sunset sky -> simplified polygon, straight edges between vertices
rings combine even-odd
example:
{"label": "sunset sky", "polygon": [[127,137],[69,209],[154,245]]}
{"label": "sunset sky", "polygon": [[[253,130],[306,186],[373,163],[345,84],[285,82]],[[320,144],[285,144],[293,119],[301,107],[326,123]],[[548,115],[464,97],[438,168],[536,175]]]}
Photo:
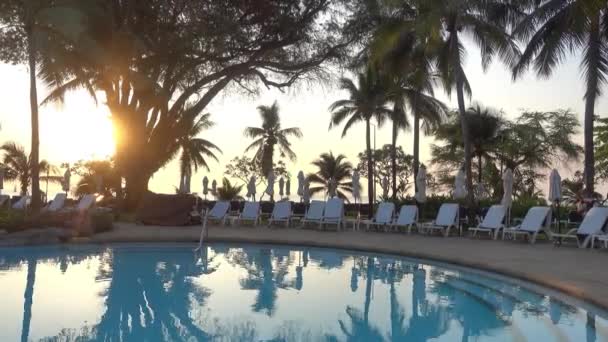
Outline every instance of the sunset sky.
{"label": "sunset sky", "polygon": [[[293,148],[298,156],[297,161],[288,163],[289,170],[295,176],[300,169],[311,171],[310,162],[323,152],[344,153],[354,165],[357,161],[356,154],[365,148],[365,130],[363,125],[355,126],[344,139],[340,139],[341,129],[328,130],[329,114],[328,108],[331,103],[347,95],[331,85],[302,85],[285,93],[274,90],[261,89],[259,96],[247,96],[223,93],[214,100],[208,109],[217,125],[202,136],[218,145],[223,151],[219,163],[210,162],[211,171],[200,170],[193,178],[191,191],[200,192],[202,176],[206,175],[220,182],[227,162],[242,153],[251,140],[243,137],[243,129],[248,126],[260,126],[260,120],[255,107],[261,104],[269,105],[276,99],[281,107],[282,123],[284,127],[296,126],[302,129],[304,136],[303,140],[293,140]],[[580,79],[578,56],[570,56],[550,80],[540,80],[530,72],[516,82],[512,82],[510,74],[500,62],[495,62],[486,73],[481,70],[478,50],[470,47],[467,59],[466,71],[473,90],[472,100],[505,111],[508,117],[514,117],[523,109],[539,110],[572,109],[582,119],[584,104],[583,100],[584,84]],[[57,165],[64,162],[73,162],[80,159],[103,158],[113,154],[112,132],[109,112],[103,103],[97,105],[85,92],[75,92],[68,96],[65,105],[48,105],[41,108],[40,115],[41,157]],[[26,66],[0,65],[0,92],[2,99],[0,109],[1,141],[14,140],[22,144],[29,150],[30,128],[30,117],[28,97],[28,75]],[[177,165],[173,163],[157,173],[150,182],[151,191],[172,193],[179,180]],[[390,131],[388,126],[377,132],[377,147],[390,142]],[[407,153],[411,153],[412,139],[410,132],[401,135],[398,142]],[[421,154],[423,162],[429,157],[429,145],[432,139],[424,139],[421,144]],[[597,104],[596,113],[603,117],[608,107],[608,99],[604,97]],[[455,108],[455,96],[450,100],[439,88],[436,96]],[[564,177],[577,169],[574,163],[570,168],[557,164]],[[40,88],[40,100],[47,92]],[[10,193],[12,186],[4,186]],[[582,143],[580,135],[577,140]]]}

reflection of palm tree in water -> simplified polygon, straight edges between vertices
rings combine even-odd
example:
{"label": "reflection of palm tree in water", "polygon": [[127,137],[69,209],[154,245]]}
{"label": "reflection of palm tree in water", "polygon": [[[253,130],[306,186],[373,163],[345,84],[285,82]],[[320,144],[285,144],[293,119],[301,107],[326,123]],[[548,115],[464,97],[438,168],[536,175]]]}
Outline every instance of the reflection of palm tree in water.
{"label": "reflection of palm tree in water", "polygon": [[24,294],[24,311],[23,315],[22,328],[21,341],[26,342],[29,340],[29,336],[32,313],[33,298],[35,279],[37,264],[37,259],[33,257],[28,259],[27,264],[27,275],[26,286]]}
{"label": "reflection of palm tree in water", "polygon": [[[288,267],[291,262],[290,258],[281,258],[282,263],[277,260],[278,265],[276,270],[273,269],[273,263],[271,249],[261,249],[257,255],[250,264],[243,265],[247,270],[248,276],[240,281],[242,288],[248,290],[257,290],[258,292],[254,303],[252,307],[254,312],[265,312],[269,317],[274,314],[276,307],[277,292],[279,288],[284,289],[290,287],[285,278],[288,273]],[[245,260],[243,257],[241,260]]]}

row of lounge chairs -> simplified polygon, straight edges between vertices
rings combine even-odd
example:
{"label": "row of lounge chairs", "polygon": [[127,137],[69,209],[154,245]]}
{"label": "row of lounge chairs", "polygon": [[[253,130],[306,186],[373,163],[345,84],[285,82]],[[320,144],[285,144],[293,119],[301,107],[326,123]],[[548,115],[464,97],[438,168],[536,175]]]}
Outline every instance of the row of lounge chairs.
{"label": "row of lounge chairs", "polygon": [[[445,203],[441,206],[434,221],[420,224],[418,209],[415,205],[403,205],[397,213],[394,203],[388,202],[380,203],[374,216],[371,220],[351,219],[344,219],[344,202],[336,197],[326,201],[311,201],[309,208],[300,220],[301,226],[315,224],[319,226],[335,225],[338,231],[348,223],[352,223],[353,229],[358,230],[363,224],[366,230],[400,231],[410,233],[414,230],[424,234],[439,233],[447,238],[454,229],[462,236],[462,227],[460,223],[460,206],[455,203]],[[608,207],[594,207],[586,215],[580,225],[564,234],[558,234],[551,231],[552,213],[550,207],[531,207],[519,225],[506,226],[507,208],[501,205],[492,205],[477,225],[468,229],[472,238],[484,233],[493,239],[515,239],[523,235],[530,243],[534,243],[540,234],[545,234],[548,238],[557,241],[575,239],[580,247],[593,247],[596,242],[601,243],[608,249],[608,235],[604,230],[608,222]],[[268,221],[269,226],[283,223],[286,227],[290,226],[294,217],[290,201],[276,203]],[[242,211],[232,221],[239,224],[251,223],[255,226],[260,223],[261,210],[259,202],[246,202]],[[206,213],[206,219],[225,224],[228,218],[230,206],[229,202],[217,202],[213,208]]]}
{"label": "row of lounge chairs", "polygon": [[[84,195],[73,208],[66,208],[67,195],[64,193],[58,193],[52,201],[40,210],[44,213],[52,213],[70,210],[82,212],[87,210],[94,206],[96,200],[96,196],[92,194]],[[16,202],[11,205],[11,208],[15,210],[26,210],[31,202],[31,196],[21,196]],[[10,197],[7,195],[0,195],[0,206],[3,206],[10,201]]]}

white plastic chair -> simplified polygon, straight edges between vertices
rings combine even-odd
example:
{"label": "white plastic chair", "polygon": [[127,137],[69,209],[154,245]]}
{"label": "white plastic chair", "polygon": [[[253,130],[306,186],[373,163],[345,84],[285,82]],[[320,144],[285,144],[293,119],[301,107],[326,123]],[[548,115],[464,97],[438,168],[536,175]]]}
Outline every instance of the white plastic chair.
{"label": "white plastic chair", "polygon": [[578,228],[574,228],[563,234],[552,233],[552,237],[554,240],[558,239],[572,239],[576,240],[579,247],[584,248],[592,244],[592,240],[603,235],[602,229],[606,226],[608,219],[608,207],[592,207],[585,216]]}
{"label": "white plastic chair", "polygon": [[407,233],[410,234],[413,226],[417,225],[418,221],[418,207],[414,205],[403,205],[401,208],[397,218],[391,223],[391,227],[393,227],[396,229],[403,227],[407,229]]}
{"label": "white plastic chair", "polygon": [[251,222],[254,227],[258,225],[260,218],[260,202],[254,202],[246,201],[242,211],[237,219],[239,223],[247,222]]}
{"label": "white plastic chair", "polygon": [[473,228],[469,228],[469,232],[471,232],[474,238],[479,232],[488,233],[495,241],[498,237],[500,232],[505,226],[504,224],[506,212],[506,208],[502,205],[492,205],[489,209],[485,216],[483,220],[478,226]]}
{"label": "white plastic chair", "polygon": [[425,232],[430,233],[436,230],[442,232],[445,237],[449,236],[450,230],[452,228],[459,229],[459,205],[455,203],[443,203],[440,208],[436,218],[433,222],[421,225],[421,227]]}
{"label": "white plastic chair", "polygon": [[12,209],[19,210],[25,210],[30,203],[30,197],[26,195],[24,196],[22,196],[17,202],[12,205]]}
{"label": "white plastic chair", "polygon": [[76,208],[76,210],[81,212],[86,211],[93,207],[96,202],[97,197],[93,194],[87,194],[82,197],[79,202]]}
{"label": "white plastic chair", "polygon": [[269,220],[268,225],[270,226],[274,223],[280,222],[284,222],[286,227],[290,226],[292,215],[292,211],[291,202],[287,201],[281,201],[275,203],[271,216]]}
{"label": "white plastic chair", "polygon": [[302,227],[309,223],[321,224],[326,204],[325,202],[316,200],[312,200],[310,204],[308,209],[300,222]]}
{"label": "white plastic chair", "polygon": [[43,211],[50,212],[55,212],[60,210],[64,207],[67,196],[65,193],[58,193],[54,198],[50,204],[43,208]]}
{"label": "white plastic chair", "polygon": [[325,210],[320,225],[321,229],[326,225],[336,225],[336,229],[340,230],[343,222],[344,216],[344,203],[342,199],[338,198],[332,198],[327,201],[325,206]]}
{"label": "white plastic chair", "polygon": [[225,225],[230,207],[230,202],[226,201],[217,201],[211,210],[207,212],[205,216],[205,220],[209,220],[216,221],[222,225]]}
{"label": "white plastic chair", "polygon": [[528,211],[521,224],[513,227],[503,229],[503,240],[507,237],[511,237],[514,241],[518,235],[522,235],[526,236],[531,244],[535,243],[537,237],[540,232],[545,232],[551,239],[551,232],[549,228],[551,220],[551,211],[550,207],[531,207]]}
{"label": "white plastic chair", "polygon": [[385,228],[392,223],[395,209],[394,203],[390,202],[381,202],[378,207],[374,218],[370,220],[365,220],[361,222],[366,224],[366,230],[369,230],[370,226],[385,227]]}

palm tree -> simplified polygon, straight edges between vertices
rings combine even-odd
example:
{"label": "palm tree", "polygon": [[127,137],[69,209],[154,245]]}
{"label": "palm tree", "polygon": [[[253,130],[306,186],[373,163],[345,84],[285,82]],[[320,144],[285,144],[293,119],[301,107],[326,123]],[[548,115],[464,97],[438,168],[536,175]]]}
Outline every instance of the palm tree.
{"label": "palm tree", "polygon": [[502,121],[499,113],[488,107],[483,107],[479,104],[476,104],[468,109],[467,118],[470,128],[470,138],[473,149],[473,154],[477,157],[478,165],[478,183],[482,184],[482,175],[483,165],[482,161],[483,157],[489,157],[489,153],[498,141],[497,141],[502,125]]}
{"label": "palm tree", "polygon": [[193,168],[196,172],[200,166],[209,171],[209,166],[205,157],[209,157],[217,161],[219,161],[214,152],[222,152],[219,147],[207,140],[197,137],[201,132],[214,126],[214,122],[210,120],[210,114],[206,114],[194,119],[185,121],[187,128],[185,129],[186,135],[181,136],[178,140],[178,146],[181,151],[180,158],[180,171],[182,180],[186,179],[188,183],[192,175]]}
{"label": "palm tree", "polygon": [[288,139],[290,137],[302,138],[302,132],[298,127],[282,128],[279,113],[279,107],[276,101],[270,106],[266,106],[262,105],[257,107],[260,116],[262,120],[262,127],[247,127],[244,132],[244,136],[255,139],[246,149],[245,152],[256,149],[255,158],[261,162],[263,174],[268,175],[273,167],[275,145],[278,145],[281,157],[287,156],[292,161],[296,159],[296,155],[291,148],[291,144]]}
{"label": "palm tree", "polygon": [[482,64],[484,71],[490,64],[496,54],[509,66],[513,66],[520,55],[517,45],[507,31],[511,22],[517,20],[516,6],[506,6],[501,0],[422,0],[417,2],[419,14],[419,33],[426,39],[431,55],[435,56],[436,68],[440,75],[446,94],[451,95],[454,88],[456,91],[464,149],[468,196],[468,203],[473,204],[472,165],[472,146],[469,131],[469,125],[466,118],[465,93],[471,95],[471,89],[463,67],[465,48],[462,40],[463,34],[469,34],[480,48]]}
{"label": "palm tree", "polygon": [[[11,181],[17,180],[20,185],[20,194],[25,195],[31,183],[33,187],[32,179],[33,161],[31,157],[27,155],[23,147],[13,142],[8,142],[0,146],[0,151],[4,152],[2,163],[4,164],[5,172],[5,179]],[[49,166],[45,159],[36,164],[38,169],[45,169]]]}
{"label": "palm tree", "polygon": [[[368,67],[365,73],[358,73],[358,85],[355,85],[351,79],[345,78],[340,78],[340,89],[348,91],[349,95],[348,99],[339,100],[333,103],[329,109],[332,113],[329,129],[340,124],[346,120],[342,133],[343,138],[350,128],[356,123],[363,121],[366,125],[366,148],[368,159],[367,165],[369,175],[373,175],[373,165],[371,149],[371,121],[374,117],[380,127],[391,113],[391,110],[386,107],[388,99],[386,86],[381,83],[370,67]],[[373,186],[373,178],[368,176],[369,217],[371,218],[373,214],[374,199]]]}
{"label": "palm tree", "polygon": [[513,34],[528,43],[518,63],[513,69],[513,75],[515,79],[532,64],[537,74],[542,77],[548,77],[564,58],[566,50],[583,50],[581,67],[586,83],[584,125],[584,179],[586,196],[591,196],[594,192],[594,179],[595,175],[593,130],[594,126],[595,104],[608,75],[608,61],[604,53],[608,47],[608,32],[605,28],[608,20],[608,7],[605,1],[593,0],[556,0],[543,2],[538,6],[523,20],[519,24]]}
{"label": "palm tree", "polygon": [[322,192],[328,193],[331,179],[336,182],[336,195],[340,198],[344,199],[348,201],[347,193],[352,193],[352,185],[350,179],[352,175],[353,166],[350,162],[346,161],[346,156],[341,154],[334,156],[332,152],[321,154],[319,158],[311,163],[317,167],[317,172],[307,175],[308,180],[314,185],[310,187],[311,195]]}
{"label": "palm tree", "polygon": [[217,196],[218,200],[225,201],[241,200],[243,197],[239,195],[244,185],[232,185],[228,179],[224,177],[222,181],[222,186],[217,189]]}

